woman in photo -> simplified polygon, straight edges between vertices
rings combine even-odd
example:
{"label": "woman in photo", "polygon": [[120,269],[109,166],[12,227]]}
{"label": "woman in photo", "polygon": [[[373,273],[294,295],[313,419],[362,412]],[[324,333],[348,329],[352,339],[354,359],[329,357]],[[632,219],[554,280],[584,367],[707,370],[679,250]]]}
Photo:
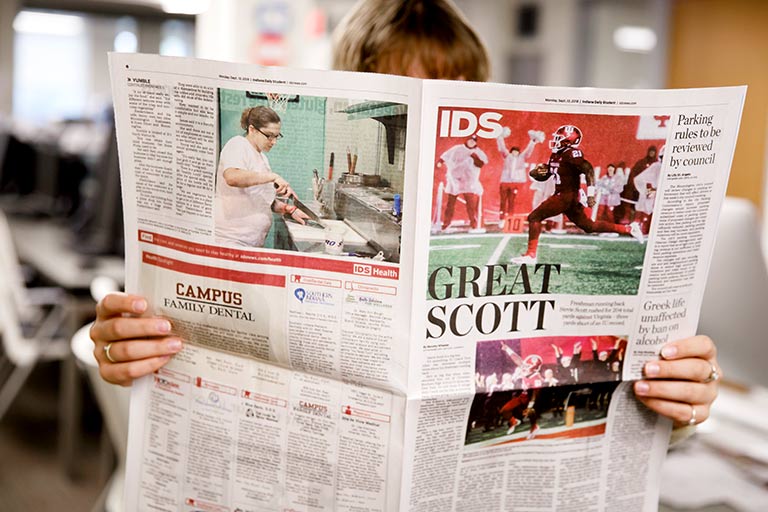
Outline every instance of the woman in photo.
{"label": "woman in photo", "polygon": [[240,123],[245,134],[232,137],[222,148],[217,171],[215,214],[215,237],[218,244],[246,247],[262,247],[272,224],[272,212],[287,215],[303,225],[307,217],[301,210],[277,198],[282,197],[288,198],[295,195],[288,182],[272,170],[266,155],[281,137],[281,119],[275,111],[265,106],[257,106],[244,109]]}

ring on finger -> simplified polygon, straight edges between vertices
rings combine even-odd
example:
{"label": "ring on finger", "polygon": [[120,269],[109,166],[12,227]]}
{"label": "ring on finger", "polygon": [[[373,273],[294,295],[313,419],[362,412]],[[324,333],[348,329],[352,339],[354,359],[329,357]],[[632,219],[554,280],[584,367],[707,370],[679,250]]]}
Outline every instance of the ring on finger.
{"label": "ring on finger", "polygon": [[711,370],[709,376],[702,382],[707,383],[713,382],[719,380],[721,376],[717,368],[714,364],[710,362]]}
{"label": "ring on finger", "polygon": [[104,348],[104,351],[106,359],[111,363],[116,363],[117,361],[113,359],[111,355],[110,354],[110,350],[112,346],[113,342],[109,342]]}
{"label": "ring on finger", "polygon": [[689,420],[688,419],[688,424],[689,426],[693,426],[697,424],[697,414],[695,406],[691,405],[691,416]]}

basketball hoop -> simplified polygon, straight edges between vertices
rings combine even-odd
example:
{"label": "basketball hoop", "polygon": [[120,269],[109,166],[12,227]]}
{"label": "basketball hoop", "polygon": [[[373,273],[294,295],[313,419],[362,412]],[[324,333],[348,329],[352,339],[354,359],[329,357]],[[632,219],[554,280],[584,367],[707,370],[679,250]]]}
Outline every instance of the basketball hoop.
{"label": "basketball hoop", "polygon": [[266,93],[269,108],[273,110],[278,113],[285,113],[287,110],[287,104],[291,96],[287,94],[273,93]]}

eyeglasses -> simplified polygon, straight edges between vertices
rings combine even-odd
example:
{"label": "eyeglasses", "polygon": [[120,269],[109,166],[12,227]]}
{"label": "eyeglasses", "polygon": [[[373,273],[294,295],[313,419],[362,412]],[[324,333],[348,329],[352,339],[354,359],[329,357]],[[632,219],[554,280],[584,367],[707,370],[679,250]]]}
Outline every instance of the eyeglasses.
{"label": "eyeglasses", "polygon": [[269,141],[278,140],[282,138],[283,138],[282,132],[275,135],[265,133],[260,129],[255,127],[253,128],[266,137]]}

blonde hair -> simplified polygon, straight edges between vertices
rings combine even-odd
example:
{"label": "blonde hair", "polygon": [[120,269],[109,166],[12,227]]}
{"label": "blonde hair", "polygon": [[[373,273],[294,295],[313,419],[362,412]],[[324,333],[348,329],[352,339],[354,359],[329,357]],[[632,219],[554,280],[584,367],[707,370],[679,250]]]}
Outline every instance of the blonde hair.
{"label": "blonde hair", "polygon": [[248,131],[248,127],[252,126],[257,129],[263,128],[272,123],[280,123],[281,120],[278,114],[271,108],[264,106],[256,106],[243,109],[241,116],[240,124],[243,130]]}
{"label": "blonde hair", "polygon": [[486,81],[490,74],[490,64],[486,48],[466,19],[450,0],[360,0],[341,22],[334,32],[333,68],[342,70],[387,73],[409,75],[417,68],[428,78],[462,79],[474,81]]}

